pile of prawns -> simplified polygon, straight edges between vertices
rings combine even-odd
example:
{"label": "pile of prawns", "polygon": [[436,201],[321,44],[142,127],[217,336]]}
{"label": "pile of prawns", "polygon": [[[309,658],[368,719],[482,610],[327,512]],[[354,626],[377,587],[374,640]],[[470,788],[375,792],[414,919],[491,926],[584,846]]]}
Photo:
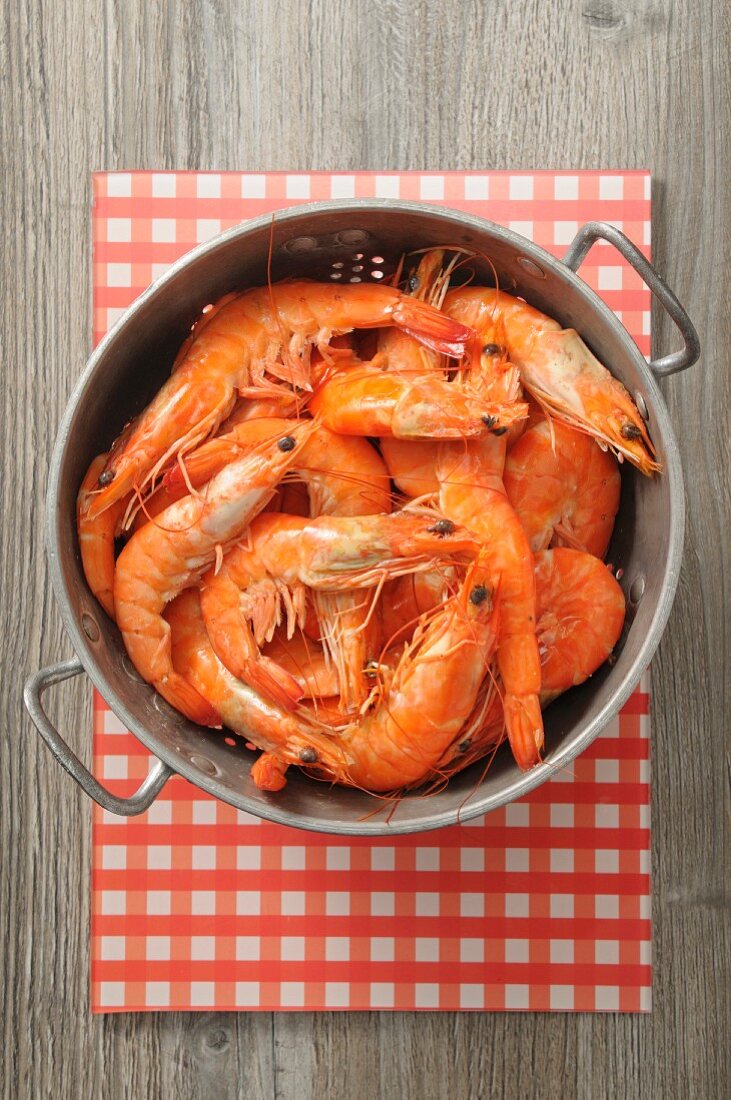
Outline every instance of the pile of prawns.
{"label": "pile of prawns", "polygon": [[287,281],[228,295],[202,312],[156,397],[92,463],[79,491],[77,518],[82,561],[89,587],[118,627],[135,669],[175,708],[195,723],[231,729],[260,751],[251,771],[259,788],[279,791],[292,764],[315,777],[379,793],[444,782],[471,762],[491,756],[506,737],[521,770],[540,763],[543,740],[542,708],[568,688],[584,681],[609,657],[622,631],[626,602],[611,569],[604,561],[620,499],[619,462],[627,460],[649,477],[660,469],[644,422],[626,389],[597,360],[578,335],[505,291],[465,281],[449,286],[469,258],[456,250],[419,253],[408,278],[402,280],[403,263],[388,284]]}

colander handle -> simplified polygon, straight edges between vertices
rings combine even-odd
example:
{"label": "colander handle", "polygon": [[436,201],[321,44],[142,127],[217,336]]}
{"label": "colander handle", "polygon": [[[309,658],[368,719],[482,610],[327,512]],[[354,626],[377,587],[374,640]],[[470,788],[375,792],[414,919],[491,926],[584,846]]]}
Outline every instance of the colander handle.
{"label": "colander handle", "polygon": [[654,268],[632,241],[613,225],[603,222],[589,222],[581,227],[563,258],[563,263],[573,271],[577,271],[590,249],[597,241],[602,240],[613,245],[634,269],[661,303],[679,330],[685,346],[680,350],[651,361],[649,365],[656,376],[663,377],[685,370],[694,364],[700,356],[700,344],[696,330],[682,305]]}
{"label": "colander handle", "polygon": [[119,816],[131,816],[143,813],[151,805],[174,772],[166,764],[158,760],[136,792],[129,798],[118,797],[103,787],[78,758],[51,723],[43,707],[42,697],[49,688],[82,673],[84,669],[78,660],[74,659],[44,668],[29,677],[24,686],[24,704],[39,733],[57,760],[89,796],[103,808]]}

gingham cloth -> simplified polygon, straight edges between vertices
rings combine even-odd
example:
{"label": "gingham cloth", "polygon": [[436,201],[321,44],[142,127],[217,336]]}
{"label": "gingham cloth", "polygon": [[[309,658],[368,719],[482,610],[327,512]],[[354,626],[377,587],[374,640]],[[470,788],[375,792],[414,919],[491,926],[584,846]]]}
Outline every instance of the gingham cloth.
{"label": "gingham cloth", "polygon": [[[94,1012],[178,1009],[650,1010],[651,994],[648,685],[646,680],[607,729],[573,765],[518,803],[449,829],[410,837],[341,839],[268,824],[206,796],[178,777],[170,782],[147,814],[127,820],[94,808],[93,833],[91,1002]],[[98,341],[140,291],[186,250],[247,218],[313,199],[380,196],[420,199],[482,215],[526,235],[560,256],[583,221],[610,220],[650,252],[650,178],[646,172],[513,173],[101,173],[94,176],[94,336]],[[598,244],[581,267],[581,275],[615,311],[645,354],[649,353],[649,291],[612,248]],[[94,767],[104,782],[118,794],[130,795],[150,768],[149,756],[96,695],[94,710]]]}

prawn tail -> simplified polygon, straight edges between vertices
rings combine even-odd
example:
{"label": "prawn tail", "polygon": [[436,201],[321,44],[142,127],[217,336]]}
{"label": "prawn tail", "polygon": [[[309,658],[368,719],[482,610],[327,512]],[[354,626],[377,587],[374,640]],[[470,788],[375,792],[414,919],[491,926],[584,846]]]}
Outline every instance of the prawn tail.
{"label": "prawn tail", "polygon": [[247,683],[262,696],[289,711],[293,711],[304,696],[303,689],[296,679],[279,664],[266,656],[260,656],[256,662],[245,662],[240,669],[231,669],[232,672]]}
{"label": "prawn tail", "polygon": [[280,791],[287,785],[286,772],[289,765],[271,752],[262,752],[252,766],[250,772],[253,783],[260,790],[272,792]]}
{"label": "prawn tail", "polygon": [[474,334],[470,328],[454,320],[436,308],[423,301],[403,296],[394,310],[393,318],[397,327],[423,344],[437,352],[458,359],[464,355],[466,346]]}
{"label": "prawn tail", "polygon": [[222,724],[221,718],[217,710],[186,680],[179,673],[171,672],[164,679],[153,684],[156,689],[167,701],[172,706],[183,714],[191,721],[200,725],[212,728],[221,728]]}
{"label": "prawn tail", "polygon": [[504,700],[504,717],[509,742],[516,762],[522,771],[527,771],[541,762],[540,752],[544,742],[543,723],[538,695],[515,696],[506,693]]}

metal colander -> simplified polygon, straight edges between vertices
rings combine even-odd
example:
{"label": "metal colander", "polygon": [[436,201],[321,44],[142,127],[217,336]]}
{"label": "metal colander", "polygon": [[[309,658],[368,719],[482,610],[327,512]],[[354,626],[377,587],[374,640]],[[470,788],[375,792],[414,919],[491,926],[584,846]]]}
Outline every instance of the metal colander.
{"label": "metal colander", "polygon": [[[273,227],[269,216],[243,224],[185,256],[138,298],[94,352],[66,408],[53,455],[47,503],[47,542],[53,589],[78,658],[40,671],[26,682],[25,702],[37,728],[61,763],[99,804],[118,814],[135,814],[147,809],[171,774],[178,773],[211,794],[249,813],[292,826],[334,833],[380,835],[431,829],[482,814],[521,796],[550,777],[586,747],[630,695],[657,646],[668,617],[678,579],[685,519],[679,451],[655,377],[687,368],[699,357],[698,337],[682,307],[634,245],[612,225],[585,224],[561,262],[516,233],[466,214],[407,202],[369,200],[318,204],[280,212]],[[613,663],[600,669],[587,683],[565,694],[545,712],[546,747],[544,763],[524,775],[518,771],[507,748],[501,749],[483,780],[479,763],[452,779],[447,787],[433,795],[407,794],[392,813],[375,813],[378,803],[363,792],[321,784],[291,770],[285,790],[273,796],[255,789],[249,775],[252,758],[240,739],[190,724],[139,678],[125,653],[120,634],[91,595],[82,572],[75,523],[75,495],[89,463],[125,423],[148,402],[168,374],[176,352],[204,306],[228,292],[265,283],[271,242],[273,280],[296,276],[343,282],[382,279],[392,272],[403,252],[440,245],[461,246],[489,256],[493,266],[476,262],[479,280],[506,289],[578,332],[635,397],[663,464],[663,475],[649,480],[624,465],[622,500],[608,557],[621,568],[628,608],[627,624]],[[85,671],[120,719],[158,759],[136,795],[123,800],[109,793],[80,762],[45,715],[41,696],[51,685]],[[619,320],[575,272],[592,243],[601,239],[611,242],[636,269],[674,319],[683,337],[684,349],[648,365]]]}

